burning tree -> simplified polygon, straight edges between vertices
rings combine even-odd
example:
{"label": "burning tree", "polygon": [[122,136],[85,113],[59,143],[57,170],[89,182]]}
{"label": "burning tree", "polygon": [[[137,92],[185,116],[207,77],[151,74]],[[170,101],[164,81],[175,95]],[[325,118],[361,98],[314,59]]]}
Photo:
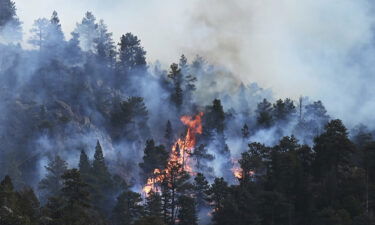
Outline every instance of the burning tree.
{"label": "burning tree", "polygon": [[166,169],[155,168],[152,175],[147,179],[147,182],[143,189],[146,194],[152,190],[160,193],[160,188],[157,187],[169,177],[167,176],[173,176],[174,172],[182,173],[193,174],[194,163],[190,156],[196,144],[196,134],[202,134],[202,118],[203,114],[202,112],[197,115],[193,117],[189,116],[182,116],[180,121],[188,127],[187,131],[186,136],[177,140],[173,146],[169,158]]}

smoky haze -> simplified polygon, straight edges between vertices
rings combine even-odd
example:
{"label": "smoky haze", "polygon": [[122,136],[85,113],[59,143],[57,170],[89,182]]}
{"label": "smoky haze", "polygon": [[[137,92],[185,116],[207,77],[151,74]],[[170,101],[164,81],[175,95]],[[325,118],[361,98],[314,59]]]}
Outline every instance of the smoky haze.
{"label": "smoky haze", "polygon": [[228,67],[238,79],[246,83],[255,82],[266,88],[271,88],[278,97],[297,97],[301,95],[307,95],[324,101],[329,112],[351,125],[361,122],[372,121],[371,112],[374,107],[374,92],[371,87],[373,70],[370,63],[374,60],[373,41],[373,28],[374,22],[373,3],[366,0],[351,1],[347,0],[341,1],[307,0],[303,1],[291,0],[276,1],[244,0],[225,1],[225,0],[186,1],[182,4],[176,1],[126,1],[112,0],[110,5],[107,1],[65,1],[17,0],[20,18],[24,23],[24,31],[28,31],[34,19],[41,16],[48,16],[56,7],[63,22],[62,27],[66,34],[73,30],[77,22],[87,10],[92,11],[97,17],[105,20],[117,41],[124,30],[136,33],[141,39],[148,52],[148,61],[160,60],[164,66],[174,61],[182,52],[191,57],[198,53],[213,62]]}

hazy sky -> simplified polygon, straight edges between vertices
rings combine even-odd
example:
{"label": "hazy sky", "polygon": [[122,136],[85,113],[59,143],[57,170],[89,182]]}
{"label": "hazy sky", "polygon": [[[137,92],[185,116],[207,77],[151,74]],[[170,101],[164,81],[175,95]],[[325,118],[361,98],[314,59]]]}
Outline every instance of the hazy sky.
{"label": "hazy sky", "polygon": [[[171,0],[74,0],[15,0],[18,10],[18,14],[20,18],[24,23],[24,32],[27,34],[31,27],[34,20],[39,17],[45,17],[49,18],[53,10],[57,11],[61,20],[63,30],[67,34],[74,30],[77,22],[80,22],[86,11],[91,11],[99,19],[103,19],[113,33],[117,43],[121,35],[127,32],[131,32],[139,36],[143,45],[148,52],[148,57],[151,62],[157,59],[169,62],[176,59],[180,53],[175,50],[176,46],[170,44],[182,39],[184,35],[184,27],[186,23],[189,9],[181,1]],[[190,6],[195,1],[188,1]]]}
{"label": "hazy sky", "polygon": [[182,53],[192,56],[199,53],[214,62],[226,66],[240,79],[245,82],[257,82],[263,87],[272,88],[276,95],[282,97],[290,96],[294,98],[300,95],[308,95],[315,99],[321,99],[332,114],[353,123],[367,121],[375,122],[373,114],[375,107],[375,89],[371,86],[375,82],[373,64],[375,58],[373,29],[375,20],[372,0],[183,0],[20,0],[15,0],[20,18],[24,23],[24,32],[28,32],[34,19],[41,17],[49,17],[55,8],[59,14],[63,29],[67,34],[73,30],[76,22],[81,20],[86,11],[92,11],[98,19],[103,19],[113,33],[117,43],[121,34],[131,32],[139,36],[148,54],[150,63],[159,58],[165,65],[176,61]]}

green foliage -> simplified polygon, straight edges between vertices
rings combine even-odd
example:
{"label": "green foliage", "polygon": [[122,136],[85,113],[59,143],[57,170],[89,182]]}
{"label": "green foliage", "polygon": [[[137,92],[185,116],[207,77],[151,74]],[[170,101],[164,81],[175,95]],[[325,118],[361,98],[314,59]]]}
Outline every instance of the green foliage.
{"label": "green foliage", "polygon": [[141,72],[145,70],[146,70],[147,66],[146,65],[146,52],[140,44],[140,41],[137,36],[134,35],[130,33],[126,33],[126,34],[121,36],[120,43],[118,44],[119,48],[119,66],[126,74],[130,75],[131,72]]}
{"label": "green foliage", "polygon": [[59,194],[63,186],[63,181],[62,176],[67,170],[67,164],[60,156],[56,155],[49,163],[45,168],[46,168],[47,172],[46,176],[40,181],[39,186],[40,189],[43,190],[44,194],[47,198],[46,199],[49,197],[54,196]]}
{"label": "green foliage", "polygon": [[145,209],[145,213],[146,215],[151,217],[160,219],[162,222],[163,217],[162,216],[162,199],[159,193],[158,192],[150,191],[150,192],[146,198]]}
{"label": "green foliage", "polygon": [[90,174],[91,170],[92,169],[87,155],[84,150],[81,150],[79,164],[79,170],[82,176],[85,174],[86,175]]}
{"label": "green foliage", "polygon": [[143,213],[143,208],[141,204],[142,200],[141,195],[138,193],[133,192],[129,191],[124,191],[117,199],[117,203],[114,209],[113,214],[116,225],[133,225],[135,221],[136,221],[140,218]]}
{"label": "green foliage", "polygon": [[145,180],[146,180],[154,175],[154,170],[157,169],[162,170],[166,167],[168,158],[169,157],[168,153],[163,145],[155,146],[155,142],[151,139],[146,141],[146,146],[144,150],[143,162],[139,164],[140,167],[143,171],[144,176]]}
{"label": "green foliage", "polygon": [[272,104],[265,99],[263,99],[263,101],[259,103],[258,103],[256,111],[257,117],[257,122],[258,126],[263,127],[261,128],[266,128],[270,127],[273,123],[272,110]]}
{"label": "green foliage", "polygon": [[174,137],[172,125],[170,121],[168,120],[166,125],[164,139],[165,137],[165,143],[168,149],[172,147],[174,139]]}
{"label": "green foliage", "polygon": [[181,225],[197,225],[198,223],[197,224],[198,219],[196,213],[196,206],[194,198],[193,198],[186,196],[183,195],[178,198],[179,209],[178,214],[178,224]]}
{"label": "green foliage", "polygon": [[214,156],[208,153],[208,150],[204,147],[206,146],[202,144],[197,147],[199,148],[195,148],[193,153],[191,155],[192,158],[195,159],[196,163],[196,168],[198,172],[210,172],[212,171],[212,167],[209,166],[209,163],[214,160]]}
{"label": "green foliage", "polygon": [[208,193],[210,187],[208,182],[205,177],[202,173],[198,173],[194,179],[194,184],[193,182],[194,187],[194,191],[196,202],[197,208],[199,209],[203,207],[207,207]]}
{"label": "green foliage", "polygon": [[183,91],[181,85],[182,81],[182,77],[181,70],[176,63],[173,63],[170,67],[170,71],[168,75],[169,78],[173,81],[174,89],[174,90],[171,95],[171,100],[175,105],[178,108],[176,109],[180,109],[183,103]]}

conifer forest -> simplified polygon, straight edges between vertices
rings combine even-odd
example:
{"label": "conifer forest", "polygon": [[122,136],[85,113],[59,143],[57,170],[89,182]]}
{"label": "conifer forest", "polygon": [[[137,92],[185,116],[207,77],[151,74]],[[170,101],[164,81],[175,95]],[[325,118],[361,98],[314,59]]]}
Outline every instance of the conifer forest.
{"label": "conifer forest", "polygon": [[[319,62],[311,60],[311,55],[319,46],[312,45],[300,51],[299,60],[290,60],[285,69],[305,61],[314,68],[334,68],[330,70],[320,69],[322,75],[333,71],[335,75],[309,82],[296,81],[286,76],[281,78],[264,76],[257,66],[252,66],[262,81],[275,79],[276,85],[268,86],[249,75],[247,81],[240,78],[236,62],[243,60],[234,56],[218,62],[209,51],[198,51],[202,44],[193,40],[194,33],[185,32],[186,39],[191,38],[189,51],[175,50],[180,53],[173,61],[151,60],[141,36],[123,27],[120,35],[114,35],[110,29],[111,25],[95,14],[95,10],[86,11],[67,33],[60,13],[67,15],[72,12],[60,12],[58,3],[48,16],[35,17],[31,22],[22,16],[33,11],[32,3],[24,0],[0,0],[0,225],[375,225],[375,122],[374,93],[375,25],[374,4],[367,0],[360,0],[356,3],[347,0],[335,1],[336,7],[330,7],[328,1],[300,0],[315,11],[315,4],[327,4],[326,8],[320,10],[347,12],[345,21],[336,23],[347,36],[337,33],[331,37],[331,28],[336,26],[335,20],[318,24],[326,28],[320,33],[311,31],[309,27],[298,27],[320,43],[328,36],[336,40],[325,44]],[[213,29],[199,32],[207,33],[205,46],[214,40],[210,35],[221,36],[224,30],[236,27],[236,15],[223,14],[220,18],[213,16],[214,12],[240,11],[238,17],[251,14],[260,31],[263,24],[255,10],[240,9],[242,5],[261,5],[260,0],[203,0],[213,5],[202,15],[211,15],[204,20]],[[254,44],[251,48],[256,52],[246,56],[251,65],[264,63],[262,68],[273,68],[276,61],[268,60],[267,55],[277,55],[273,45],[261,46]],[[220,38],[221,48],[215,55],[231,55],[231,35]],[[349,45],[349,40],[355,43],[344,60],[344,52],[335,50],[337,46]],[[278,88],[298,90],[299,94],[291,91],[289,96],[278,94]],[[308,86],[320,93],[316,95],[299,91]],[[255,40],[273,34],[265,31],[252,36]],[[274,17],[275,29],[283,29],[284,24]],[[296,37],[292,45],[301,47],[304,43],[293,33]],[[236,43],[240,48],[248,49],[245,39]],[[279,70],[263,69],[263,74],[274,73],[278,75]],[[165,55],[171,52],[160,48],[155,54]],[[339,60],[345,61],[345,70],[337,66]],[[300,12],[297,16],[307,23],[306,15]],[[336,80],[334,86],[326,85],[333,76]],[[295,69],[296,74],[303,71],[310,75],[309,69]],[[135,19],[127,23],[141,24],[143,20]],[[284,0],[285,4],[303,4],[290,0]],[[372,24],[367,32],[356,32],[366,29],[367,23]],[[278,62],[285,62],[289,59],[279,56]],[[232,7],[214,8],[221,3]],[[122,15],[112,14],[121,23]],[[101,4],[115,4],[118,0],[113,0]],[[241,28],[232,35],[242,35]],[[231,24],[222,28],[214,24]],[[170,30],[175,28],[172,17]],[[359,14],[363,7],[368,13]],[[358,24],[359,18],[367,22]],[[136,2],[123,0],[130,5]],[[167,37],[169,31],[161,30]],[[372,42],[358,41],[366,38]],[[274,4],[268,0],[263,4]],[[148,16],[140,13],[136,17]]]}

